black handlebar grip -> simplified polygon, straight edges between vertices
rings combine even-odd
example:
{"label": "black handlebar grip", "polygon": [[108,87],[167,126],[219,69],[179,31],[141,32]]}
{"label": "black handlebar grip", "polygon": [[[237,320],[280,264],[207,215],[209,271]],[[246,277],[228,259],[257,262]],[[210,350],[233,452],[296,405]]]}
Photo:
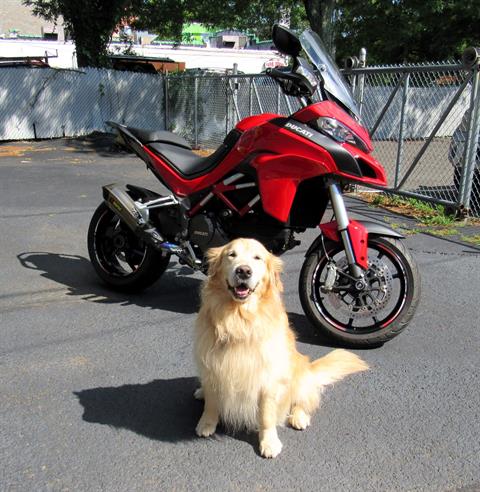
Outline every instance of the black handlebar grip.
{"label": "black handlebar grip", "polygon": [[272,76],[270,77],[276,78],[290,80],[298,80],[298,76],[296,74],[289,72],[285,72],[278,70],[274,68],[270,68],[266,70],[267,75]]}

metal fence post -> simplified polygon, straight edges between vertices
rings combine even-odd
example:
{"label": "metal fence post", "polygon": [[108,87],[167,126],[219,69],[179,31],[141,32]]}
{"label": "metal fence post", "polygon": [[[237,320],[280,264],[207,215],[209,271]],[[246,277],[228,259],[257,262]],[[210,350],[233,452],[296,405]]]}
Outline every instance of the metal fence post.
{"label": "metal fence post", "polygon": [[164,122],[165,130],[169,130],[169,101],[168,103],[169,96],[168,85],[169,81],[168,74],[165,74],[164,77]]}
{"label": "metal fence post", "polygon": [[405,109],[407,105],[408,99],[409,82],[410,78],[410,74],[408,74],[404,81],[403,86],[401,106],[400,125],[398,138],[398,142],[396,163],[395,172],[394,187],[397,188],[398,183],[400,174],[400,170],[402,161],[403,153],[404,128],[405,118]]}
{"label": "metal fence post", "polygon": [[[365,74],[360,73],[358,77],[358,95],[357,100],[359,107],[359,111],[361,117],[364,103],[364,96],[365,78]],[[362,47],[360,50],[359,57],[360,66],[361,68],[365,67],[366,63],[366,57],[367,53],[366,49]]]}
{"label": "metal fence post", "polygon": [[[238,91],[239,83],[237,78],[233,78],[233,104],[234,110],[237,109],[238,111]],[[233,75],[237,75],[238,73],[238,63],[234,63],[233,66]],[[233,123],[235,123],[235,117],[233,112]],[[240,119],[239,116],[238,119]]]}
{"label": "metal fence post", "polygon": [[277,89],[276,106],[276,113],[279,114],[280,112],[280,102],[281,90],[279,85],[277,84],[276,83]]}
{"label": "metal fence post", "polygon": [[470,115],[468,123],[468,130],[463,161],[462,175],[460,180],[459,201],[459,205],[466,209],[470,209],[470,204],[474,177],[476,166],[477,150],[480,128],[480,59],[476,63],[472,68],[473,72],[470,105]]}
{"label": "metal fence post", "polygon": [[229,115],[230,111],[229,98],[229,80],[226,76],[224,80],[225,84],[225,100],[226,98],[225,105],[226,110],[225,127],[225,137],[227,136],[229,127]]}
{"label": "metal fence post", "polygon": [[249,96],[248,101],[249,107],[249,111],[248,115],[251,116],[252,116],[252,84],[253,78],[252,75],[249,79]]}
{"label": "metal fence post", "polygon": [[195,77],[194,80],[194,146],[197,150],[198,146],[198,77]]}

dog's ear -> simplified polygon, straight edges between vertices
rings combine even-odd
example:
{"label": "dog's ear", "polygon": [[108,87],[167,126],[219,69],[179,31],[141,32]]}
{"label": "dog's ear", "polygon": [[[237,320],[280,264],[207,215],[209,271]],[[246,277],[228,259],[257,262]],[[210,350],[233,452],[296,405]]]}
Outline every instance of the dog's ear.
{"label": "dog's ear", "polygon": [[283,284],[281,280],[280,275],[283,270],[283,261],[278,257],[270,253],[269,252],[267,260],[267,265],[269,274],[269,278],[271,286],[275,288],[279,292],[283,292]]}
{"label": "dog's ear", "polygon": [[208,263],[208,276],[213,277],[217,272],[220,265],[221,259],[221,255],[224,247],[222,246],[208,249],[206,256]]}

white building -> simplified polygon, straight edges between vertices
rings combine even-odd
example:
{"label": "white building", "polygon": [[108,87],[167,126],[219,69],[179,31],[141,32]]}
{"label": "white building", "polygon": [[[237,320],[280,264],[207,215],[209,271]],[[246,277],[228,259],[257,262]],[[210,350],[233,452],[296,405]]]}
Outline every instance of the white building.
{"label": "white building", "polygon": [[65,38],[62,20],[60,18],[58,24],[51,23],[40,17],[34,16],[30,7],[23,5],[22,0],[0,0],[0,38],[15,38],[18,36],[41,39],[46,37],[60,41],[63,41]]}

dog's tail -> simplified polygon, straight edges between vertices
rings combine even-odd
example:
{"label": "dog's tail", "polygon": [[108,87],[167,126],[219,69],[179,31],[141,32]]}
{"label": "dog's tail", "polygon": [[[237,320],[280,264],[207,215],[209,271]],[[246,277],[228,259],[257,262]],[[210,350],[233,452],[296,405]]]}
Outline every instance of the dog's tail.
{"label": "dog's tail", "polygon": [[315,376],[316,383],[320,386],[323,386],[331,384],[342,379],[348,375],[366,370],[370,367],[360,357],[353,353],[343,349],[338,349],[329,353],[325,356],[312,362],[311,365],[311,369]]}

